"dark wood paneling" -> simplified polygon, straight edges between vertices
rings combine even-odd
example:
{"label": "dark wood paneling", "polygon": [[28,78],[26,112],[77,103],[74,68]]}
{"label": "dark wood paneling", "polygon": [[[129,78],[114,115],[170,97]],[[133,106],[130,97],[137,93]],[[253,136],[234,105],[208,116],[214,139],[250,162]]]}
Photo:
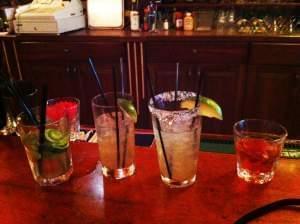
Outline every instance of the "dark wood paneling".
{"label": "dark wood paneling", "polygon": [[214,42],[210,43],[204,42],[173,42],[161,42],[147,43],[145,44],[147,57],[149,63],[156,62],[176,62],[197,63],[220,64],[236,64],[245,63],[247,59],[247,45],[243,43],[236,44],[234,43],[230,43]]}
{"label": "dark wood paneling", "polygon": [[[156,93],[173,90],[175,89],[176,66],[176,62],[180,62],[180,66],[179,89],[197,92],[197,82],[199,75],[204,75],[204,86],[203,95],[211,98],[217,101],[223,109],[224,116],[224,120],[220,121],[213,119],[204,118],[203,123],[203,132],[214,133],[221,133],[232,134],[232,125],[238,120],[242,118],[242,111],[245,88],[246,66],[248,48],[246,44],[225,43],[217,42],[213,43],[201,42],[192,43],[182,42],[172,42],[150,43],[145,43],[145,48],[146,72],[148,72],[154,84]],[[150,119],[148,119],[148,128],[150,125]],[[147,82],[145,85],[148,86]]]}
{"label": "dark wood paneling", "polygon": [[[112,78],[112,67],[115,66],[117,75],[120,78],[119,65],[120,57],[123,57],[124,69],[124,74],[126,82],[126,91],[130,90],[128,89],[127,57],[125,44],[114,42],[104,43],[84,42],[80,43],[76,42],[17,42],[17,51],[20,64],[22,77],[26,80],[30,80],[39,88],[44,83],[48,83],[49,94],[49,98],[64,96],[73,96],[79,98],[81,102],[81,124],[92,124],[93,122],[91,107],[91,98],[100,93],[95,79],[88,64],[88,57],[90,56],[94,59],[94,63],[105,92],[113,91]],[[121,79],[119,78],[119,90]]]}
{"label": "dark wood paneling", "polygon": [[124,44],[116,42],[107,43],[109,42],[102,43],[94,42],[67,42],[69,43],[63,42],[20,42],[18,45],[18,55],[25,61],[36,61],[38,55],[39,60],[54,60],[58,61],[62,60],[83,61],[87,61],[89,56],[91,56],[104,63],[114,61],[118,58],[125,55],[125,51]]}
{"label": "dark wood paneling", "polygon": [[256,65],[249,68],[249,78],[247,86],[247,96],[245,102],[245,117],[258,118],[273,120],[282,124],[288,129],[289,137],[300,137],[299,126],[300,128],[300,119],[299,115],[300,109],[299,97],[300,89],[300,67],[295,67],[276,65]]}
{"label": "dark wood paneling", "polygon": [[252,64],[261,65],[265,64],[284,65],[300,65],[300,46],[299,44],[277,43],[254,43],[251,48],[250,59],[250,63]]}

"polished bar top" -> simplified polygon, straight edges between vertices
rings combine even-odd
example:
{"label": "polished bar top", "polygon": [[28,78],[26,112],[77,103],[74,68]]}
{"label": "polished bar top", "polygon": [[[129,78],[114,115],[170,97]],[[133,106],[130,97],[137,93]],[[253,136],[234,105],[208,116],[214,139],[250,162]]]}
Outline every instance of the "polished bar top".
{"label": "polished bar top", "polygon": [[195,40],[197,41],[201,40],[206,41],[233,41],[237,42],[241,41],[243,42],[248,41],[261,42],[259,41],[270,42],[277,42],[279,41],[287,43],[299,43],[300,37],[300,33],[288,34],[277,34],[271,33],[255,34],[231,33],[233,34],[218,32],[216,30],[199,32],[170,30],[168,31],[159,30],[156,32],[133,32],[125,29],[119,30],[106,29],[102,30],[93,30],[87,28],[65,33],[59,35],[49,34],[11,34],[0,36],[0,40],[6,40],[13,39],[24,41],[38,41],[45,40],[43,41],[63,40],[86,41],[86,40],[95,41],[101,40],[112,41],[112,40],[119,41],[146,41],[151,40],[168,41],[191,41]]}
{"label": "polished bar top", "polygon": [[[282,159],[279,164],[278,170],[273,180],[265,185],[257,185],[247,184],[237,178],[235,167],[235,155],[206,152],[199,152],[199,166],[196,183],[188,188],[180,189],[171,189],[164,185],[160,179],[155,149],[136,148],[136,164],[137,170],[135,175],[127,179],[119,181],[104,178],[96,167],[98,158],[97,144],[81,142],[72,144],[74,167],[73,177],[66,183],[53,187],[41,187],[34,182],[29,167],[24,150],[19,141],[16,137],[0,137],[0,224],[20,223],[24,224],[57,223],[161,223],[173,224],[180,223],[231,224],[238,218],[253,209],[274,201],[285,198],[300,198],[300,161]],[[300,223],[300,209],[295,208],[286,208],[270,213],[251,223],[293,224]]]}

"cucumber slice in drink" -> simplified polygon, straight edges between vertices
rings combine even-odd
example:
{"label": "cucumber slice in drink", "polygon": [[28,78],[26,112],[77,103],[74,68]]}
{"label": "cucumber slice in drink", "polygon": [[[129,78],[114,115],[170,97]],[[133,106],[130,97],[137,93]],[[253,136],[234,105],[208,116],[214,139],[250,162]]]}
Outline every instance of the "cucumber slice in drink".
{"label": "cucumber slice in drink", "polygon": [[61,152],[61,150],[66,149],[70,146],[69,145],[68,141],[64,141],[66,142],[61,142],[52,144],[52,147],[56,149],[59,149]]}
{"label": "cucumber slice in drink", "polygon": [[61,131],[54,129],[46,129],[45,133],[45,137],[46,139],[50,144],[49,148],[48,146],[48,151],[55,153],[59,153],[63,151],[62,150],[66,149],[70,146],[69,145],[68,137],[61,132]]}
{"label": "cucumber slice in drink", "polygon": [[45,136],[46,140],[50,142],[55,143],[61,140],[64,136],[62,132],[55,129],[46,129],[45,132]]}

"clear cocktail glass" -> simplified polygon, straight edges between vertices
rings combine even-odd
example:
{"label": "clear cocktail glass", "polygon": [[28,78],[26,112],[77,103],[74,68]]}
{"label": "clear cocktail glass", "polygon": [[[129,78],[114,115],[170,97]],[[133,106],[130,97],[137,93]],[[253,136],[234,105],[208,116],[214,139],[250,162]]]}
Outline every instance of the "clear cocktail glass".
{"label": "clear cocktail glass", "polygon": [[155,138],[161,178],[164,183],[171,187],[184,187],[195,183],[198,164],[198,162],[201,128],[201,117],[198,112],[199,106],[192,109],[181,109],[179,105],[181,101],[197,96],[194,92],[178,91],[177,102],[175,102],[175,91],[170,92],[165,92],[155,96],[156,106],[151,98],[149,102],[149,109],[152,115],[152,121]]}
{"label": "clear cocktail glass", "polygon": [[[67,181],[70,177],[73,171],[71,151],[69,143],[70,137],[70,127],[68,122],[66,116],[55,119],[49,118],[46,114],[45,135],[45,141],[41,146],[39,141],[40,135],[40,131],[39,126],[33,124],[32,120],[24,113],[20,113],[17,118],[17,129],[23,145],[24,145],[28,161],[34,178],[37,183],[42,186],[53,186]],[[39,108],[35,108],[32,110],[39,121]]]}
{"label": "clear cocktail glass", "polygon": [[[135,132],[134,121],[119,105],[115,108],[114,99],[114,93],[106,93],[104,96],[100,95],[95,96],[92,100],[92,107],[95,127],[96,129],[99,151],[101,167],[103,175],[107,177],[111,177],[115,179],[121,179],[133,175],[135,171],[135,164],[134,160],[135,154]],[[132,103],[132,98],[130,95],[126,94],[117,93],[118,100],[122,99]],[[118,118],[116,123],[116,113]],[[116,124],[118,121],[118,127]]]}
{"label": "clear cocktail glass", "polygon": [[263,184],[272,180],[274,176],[277,163],[284,145],[284,142],[287,136],[287,130],[281,125],[275,122],[261,119],[247,119],[236,122],[233,127],[235,147],[237,158],[237,173],[238,177],[250,183]]}
{"label": "clear cocktail glass", "polygon": [[56,98],[50,99],[47,102],[47,110],[48,116],[57,119],[66,115],[67,118],[70,125],[71,133],[70,137],[70,141],[74,141],[79,138],[80,130],[80,101],[78,98],[72,97],[60,97]]}

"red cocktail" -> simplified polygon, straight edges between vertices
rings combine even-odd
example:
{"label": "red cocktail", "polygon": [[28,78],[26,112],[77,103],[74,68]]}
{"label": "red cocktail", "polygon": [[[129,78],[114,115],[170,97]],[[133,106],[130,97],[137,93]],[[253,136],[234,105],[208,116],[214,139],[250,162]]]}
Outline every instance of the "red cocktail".
{"label": "red cocktail", "polygon": [[79,120],[80,112],[80,103],[78,99],[77,98],[69,97],[60,97],[62,98],[57,98],[48,100],[47,104],[47,116],[51,118],[52,119],[59,119],[64,116],[66,116],[69,122],[71,131],[71,141],[72,141],[76,140],[79,134],[80,128],[80,118]]}

